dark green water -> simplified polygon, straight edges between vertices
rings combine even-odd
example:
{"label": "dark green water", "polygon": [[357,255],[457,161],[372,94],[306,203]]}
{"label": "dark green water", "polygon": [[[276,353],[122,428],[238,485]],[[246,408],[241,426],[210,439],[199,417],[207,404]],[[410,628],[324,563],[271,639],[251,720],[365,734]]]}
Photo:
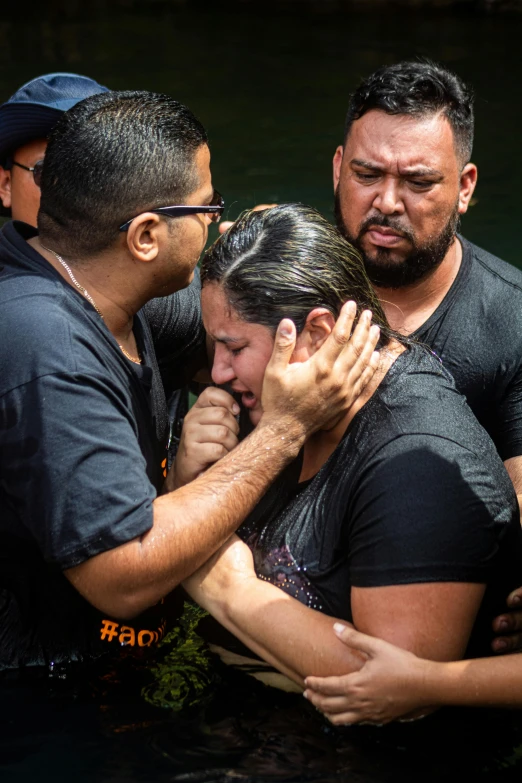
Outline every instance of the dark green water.
{"label": "dark green water", "polygon": [[236,216],[241,209],[258,202],[300,200],[331,214],[331,157],[341,138],[348,94],[361,77],[382,64],[417,56],[429,56],[448,65],[473,84],[476,92],[477,131],[474,158],[480,170],[477,203],[464,219],[463,230],[470,239],[513,263],[520,264],[519,189],[522,178],[522,156],[520,152],[522,60],[521,54],[522,15],[495,15],[407,9],[362,2],[363,10],[339,9],[342,3],[316,2],[313,11],[308,4],[295,2],[285,6],[260,3],[158,2],[106,2],[94,0],[87,6],[79,2],[46,2],[44,16],[27,16],[25,7],[3,1],[0,25],[0,96],[9,96],[22,82],[47,71],[66,70],[84,73],[115,89],[137,88],[168,92],[189,105],[208,128],[212,141],[214,182],[226,197],[230,216]]}
{"label": "dark green water", "polygon": [[298,695],[277,692],[236,671],[225,668],[192,633],[182,629],[176,640],[160,651],[162,662],[146,666],[127,656],[114,668],[102,662],[78,671],[56,667],[52,678],[29,671],[14,679],[0,677],[0,780],[4,783],[134,783],[149,781],[160,783],[231,783],[240,780],[250,783],[334,783],[342,781],[369,783],[440,783],[441,779],[503,783],[519,780],[522,755],[522,722],[516,713],[482,710],[448,710],[419,722],[385,727],[357,727],[334,729]]}
{"label": "dark green water", "polygon": [[[215,185],[225,194],[231,218],[255,202],[302,200],[331,215],[331,156],[340,140],[348,94],[360,78],[382,64],[420,55],[443,61],[474,85],[477,98],[477,129],[474,159],[481,171],[476,204],[464,219],[463,232],[476,243],[520,266],[519,192],[522,170],[520,146],[522,61],[521,52],[522,17],[375,7],[341,11],[330,3],[316,4],[314,12],[297,3],[284,7],[238,3],[111,3],[95,0],[85,10],[80,2],[49,2],[40,17],[28,15],[26,7],[3,4],[0,25],[0,98],[6,98],[23,82],[48,71],[74,71],[90,75],[113,89],[136,88],[169,92],[192,108],[210,131]],[[6,783],[95,783],[136,783],[140,781],[349,781],[369,783],[439,781],[445,777],[496,782],[519,779],[522,742],[522,721],[517,714],[455,711],[414,725],[383,729],[364,727],[338,732],[331,729],[299,697],[277,695],[237,675],[222,675],[213,663],[204,700],[181,712],[152,706],[139,695],[144,674],[124,673],[97,681],[94,698],[83,680],[78,688],[68,680],[0,684],[0,780]],[[163,690],[155,702],[168,701]]]}

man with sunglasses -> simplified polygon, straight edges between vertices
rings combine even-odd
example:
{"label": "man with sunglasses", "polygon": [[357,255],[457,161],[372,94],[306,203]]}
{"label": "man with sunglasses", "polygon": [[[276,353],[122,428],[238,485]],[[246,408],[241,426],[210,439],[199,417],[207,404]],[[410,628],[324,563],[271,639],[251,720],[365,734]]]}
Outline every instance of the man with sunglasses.
{"label": "man with sunglasses", "polygon": [[224,390],[211,388],[197,405],[221,412],[216,445],[229,433],[225,456],[196,479],[176,490],[172,472],[166,479],[167,411],[149,324],[141,309],[151,298],[166,296],[189,285],[207,236],[209,222],[220,217],[224,204],[212,187],[206,132],[189,110],[167,96],[141,92],[115,92],[92,96],[66,112],[50,136],[40,181],[42,197],[37,231],[25,223],[9,222],[0,233],[0,467],[0,669],[89,659],[105,653],[144,652],[164,636],[172,610],[165,600],[182,580],[205,562],[231,535],[280,471],[295,457],[308,434],[351,404],[378,361],[372,354],[378,336],[365,317],[349,339],[355,313],[345,307],[331,338],[309,363],[288,365],[295,343],[295,327],[287,320],[279,330],[263,394],[264,415],[256,430],[236,447],[238,405]]}
{"label": "man with sunglasses", "polygon": [[[36,78],[21,86],[0,108],[0,217],[10,217],[36,227],[40,200],[40,180],[48,137],[63,113],[87,97],[108,92],[108,88],[85,76],[67,73],[50,73]],[[172,436],[171,454],[173,454],[183,419],[188,409],[188,382],[206,359],[203,328],[199,314],[199,299],[200,293],[199,276],[196,271],[194,283],[171,296],[153,300],[147,303],[145,312],[156,348],[166,395],[168,399]],[[219,206],[221,197],[216,194]]]}
{"label": "man with sunglasses", "polygon": [[40,200],[40,190],[35,182],[47,145],[47,137],[64,112],[86,97],[108,91],[106,87],[85,76],[67,73],[52,73],[35,78],[18,89],[0,108],[0,216],[8,216],[35,226]]}

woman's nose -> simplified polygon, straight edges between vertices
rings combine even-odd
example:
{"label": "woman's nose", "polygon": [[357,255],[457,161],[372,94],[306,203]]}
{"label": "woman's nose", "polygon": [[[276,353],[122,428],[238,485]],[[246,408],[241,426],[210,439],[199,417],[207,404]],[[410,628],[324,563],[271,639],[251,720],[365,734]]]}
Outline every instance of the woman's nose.
{"label": "woman's nose", "polygon": [[216,343],[213,364],[211,373],[212,381],[217,385],[222,385],[231,381],[235,377],[233,369],[230,362],[226,348],[218,343]]}

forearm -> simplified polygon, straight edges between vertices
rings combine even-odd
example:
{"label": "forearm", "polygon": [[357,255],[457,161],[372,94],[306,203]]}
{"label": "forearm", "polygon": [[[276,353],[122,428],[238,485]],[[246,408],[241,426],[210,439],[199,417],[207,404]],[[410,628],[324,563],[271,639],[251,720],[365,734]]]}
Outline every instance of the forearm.
{"label": "forearm", "polygon": [[522,708],[522,655],[518,654],[497,658],[474,659],[447,663],[442,663],[427,661],[423,663],[423,677],[419,677],[415,685],[419,692],[419,702],[441,706],[492,706]]}
{"label": "forearm", "polygon": [[225,627],[258,655],[303,687],[304,677],[313,673],[319,676],[347,673],[359,669],[364,661],[364,656],[348,648],[336,639],[331,632],[333,618],[305,606],[278,588],[254,577],[245,581],[231,579],[226,586],[222,584],[218,589],[206,590],[194,578],[184,585],[190,594]]}
{"label": "forearm", "polygon": [[263,416],[255,430],[244,441],[191,483],[153,501],[153,528],[139,538],[96,556],[66,572],[67,577],[78,591],[92,604],[103,611],[123,618],[136,615],[171,591],[177,584],[207,560],[239,526],[283,468],[296,457],[307,436],[350,408],[375,371],[380,356],[374,351],[379,335],[378,327],[371,327],[371,312],[362,313],[352,334],[356,308],[352,301],[344,305],[332,332],[320,349],[306,362],[290,362],[296,340],[295,324],[284,318],[276,333],[272,356],[265,370],[262,395]]}
{"label": "forearm", "polygon": [[65,573],[73,584],[96,608],[119,617],[132,617],[157,602],[206,561],[235,531],[282,469],[296,456],[304,440],[304,434],[295,422],[268,422],[262,424],[233,451],[188,485],[158,498],[153,502],[153,526],[145,535],[93,558]]}

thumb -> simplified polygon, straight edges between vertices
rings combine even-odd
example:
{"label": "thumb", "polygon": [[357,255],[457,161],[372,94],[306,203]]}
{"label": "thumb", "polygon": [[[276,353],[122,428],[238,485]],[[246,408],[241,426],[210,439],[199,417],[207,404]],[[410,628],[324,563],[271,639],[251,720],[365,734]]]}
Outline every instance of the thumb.
{"label": "thumb", "polygon": [[288,365],[296,344],[296,333],[295,324],[289,319],[283,319],[280,323],[276,332],[274,346],[271,358],[269,363],[272,370],[284,370]]}
{"label": "thumb", "polygon": [[381,640],[379,640],[358,631],[353,628],[345,626],[340,623],[334,623],[334,631],[337,637],[345,644],[351,648],[364,653],[370,657],[373,657],[377,654]]}

